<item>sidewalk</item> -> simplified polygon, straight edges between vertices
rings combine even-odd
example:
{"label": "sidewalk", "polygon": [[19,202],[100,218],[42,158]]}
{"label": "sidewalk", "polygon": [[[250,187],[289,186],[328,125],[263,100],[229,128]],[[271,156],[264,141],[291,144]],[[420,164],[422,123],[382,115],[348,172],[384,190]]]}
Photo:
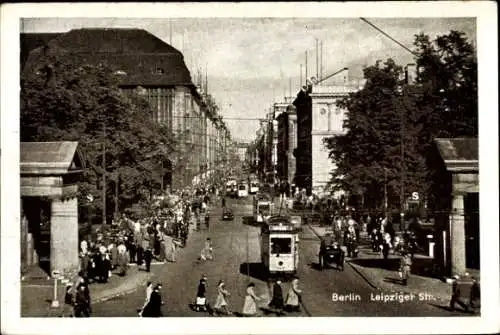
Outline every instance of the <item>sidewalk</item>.
{"label": "sidewalk", "polygon": [[[21,317],[59,317],[62,311],[62,307],[64,303],[64,295],[65,285],[58,281],[58,297],[60,308],[52,308],[51,304],[54,292],[54,280],[47,280],[35,279],[33,280],[26,280],[21,282]],[[121,277],[113,274],[105,284],[93,283],[90,286],[91,300],[93,304],[101,302],[123,295],[130,293],[141,287],[145,286],[146,282],[152,278],[153,274],[144,271],[136,266],[130,266],[125,277]]]}
{"label": "sidewalk", "polygon": [[[431,303],[449,304],[451,296],[451,285],[437,278],[419,275],[430,267],[432,263],[432,259],[423,255],[415,255],[415,259],[408,285],[404,286],[400,284],[398,271],[399,265],[399,256],[390,254],[388,260],[384,260],[380,254],[372,252],[363,241],[369,241],[365,233],[361,233],[358,258],[346,261],[371,287],[380,290],[402,293],[412,293],[416,295],[426,295],[427,301]],[[331,228],[308,225],[319,238],[328,232],[331,232]]]}

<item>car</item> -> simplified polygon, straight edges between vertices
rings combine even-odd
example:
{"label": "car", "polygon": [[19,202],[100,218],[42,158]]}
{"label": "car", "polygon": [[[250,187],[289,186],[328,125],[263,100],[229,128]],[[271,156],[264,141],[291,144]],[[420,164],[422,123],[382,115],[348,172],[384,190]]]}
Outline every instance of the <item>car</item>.
{"label": "car", "polygon": [[327,267],[334,267],[342,272],[344,269],[345,257],[345,253],[342,249],[340,244],[333,235],[327,234],[321,239],[321,243],[319,255],[319,265],[320,271]]}
{"label": "car", "polygon": [[223,210],[222,219],[223,220],[227,220],[232,221],[234,219],[234,215],[231,209],[230,208],[226,208]]}

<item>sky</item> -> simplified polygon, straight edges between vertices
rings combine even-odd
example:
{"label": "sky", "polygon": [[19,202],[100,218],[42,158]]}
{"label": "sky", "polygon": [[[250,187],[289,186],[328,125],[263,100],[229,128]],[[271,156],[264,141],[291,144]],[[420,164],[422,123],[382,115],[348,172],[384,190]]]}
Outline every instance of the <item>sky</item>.
{"label": "sky", "polygon": [[[328,75],[344,67],[349,67],[349,81],[356,81],[362,78],[362,67],[374,64],[376,60],[392,58],[400,65],[412,63],[413,55],[358,18],[154,18],[31,18],[21,20],[21,32],[64,32],[75,28],[94,27],[133,27],[145,29],[181,51],[194,82],[199,68],[208,74],[208,91],[216,98],[233,138],[248,141],[252,141],[259,126],[258,118],[263,118],[274,102],[284,101],[284,96],[296,95],[300,87],[300,66],[304,68],[301,76],[305,77],[305,53],[308,52],[308,76],[316,75],[316,38],[323,43],[323,76]],[[476,20],[472,18],[366,18],[372,23],[403,44],[411,49],[415,34],[426,33],[432,38],[456,30],[464,32],[472,43],[476,46]]]}

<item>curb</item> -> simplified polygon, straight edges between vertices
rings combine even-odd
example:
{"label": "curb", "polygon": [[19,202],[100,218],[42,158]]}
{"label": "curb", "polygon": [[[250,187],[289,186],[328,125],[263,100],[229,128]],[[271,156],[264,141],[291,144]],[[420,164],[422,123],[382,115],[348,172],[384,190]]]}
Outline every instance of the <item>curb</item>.
{"label": "curb", "polygon": [[95,299],[92,300],[92,303],[101,303],[122,296],[127,295],[134,292],[140,287],[145,285],[154,275],[150,274],[146,279],[142,281],[138,284],[133,287],[123,291],[116,293],[108,295],[105,295],[99,298]]}
{"label": "curb", "polygon": [[[369,279],[367,277],[363,272],[363,271],[359,269],[359,266],[355,265],[350,262],[345,262],[350,265],[353,270],[368,284],[373,288],[377,290],[381,289],[376,285]],[[449,297],[439,296],[441,295],[436,295],[436,299],[442,301],[447,302],[449,301]],[[316,231],[311,225],[308,225],[309,227],[318,238],[320,238],[320,236]],[[411,291],[405,291],[401,290],[400,292],[407,294],[412,293]],[[446,283],[448,284],[452,282],[452,281],[447,278]]]}
{"label": "curb", "polygon": [[[379,288],[361,272],[363,271],[360,270],[354,265],[350,262],[346,262],[368,285],[375,289],[377,289]],[[320,239],[321,239],[321,237],[316,231],[309,223],[308,226],[315,235]]]}

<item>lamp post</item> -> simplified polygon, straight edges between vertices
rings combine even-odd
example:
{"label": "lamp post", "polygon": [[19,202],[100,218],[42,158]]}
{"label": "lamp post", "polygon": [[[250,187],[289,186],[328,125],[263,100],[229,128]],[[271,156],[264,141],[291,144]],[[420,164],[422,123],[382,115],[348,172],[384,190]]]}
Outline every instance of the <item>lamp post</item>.
{"label": "lamp post", "polygon": [[94,198],[91,193],[86,196],[88,203],[88,223],[90,231],[91,231],[92,227],[92,205]]}
{"label": "lamp post", "polygon": [[400,120],[400,159],[401,163],[400,172],[400,215],[401,219],[400,228],[404,228],[405,218],[404,208],[405,206],[405,180],[406,176],[405,165],[405,147],[404,143],[405,123],[405,114],[404,116],[405,109],[405,105],[404,101],[405,97],[405,89],[401,86],[397,86],[397,94],[401,97]]}
{"label": "lamp post", "polygon": [[384,214],[387,219],[388,213],[388,203],[387,186],[387,169],[388,168],[384,167]]}
{"label": "lamp post", "polygon": [[106,218],[106,141],[106,125],[103,121],[103,134],[102,157],[103,181],[102,194],[102,224],[105,225],[107,221]]}

